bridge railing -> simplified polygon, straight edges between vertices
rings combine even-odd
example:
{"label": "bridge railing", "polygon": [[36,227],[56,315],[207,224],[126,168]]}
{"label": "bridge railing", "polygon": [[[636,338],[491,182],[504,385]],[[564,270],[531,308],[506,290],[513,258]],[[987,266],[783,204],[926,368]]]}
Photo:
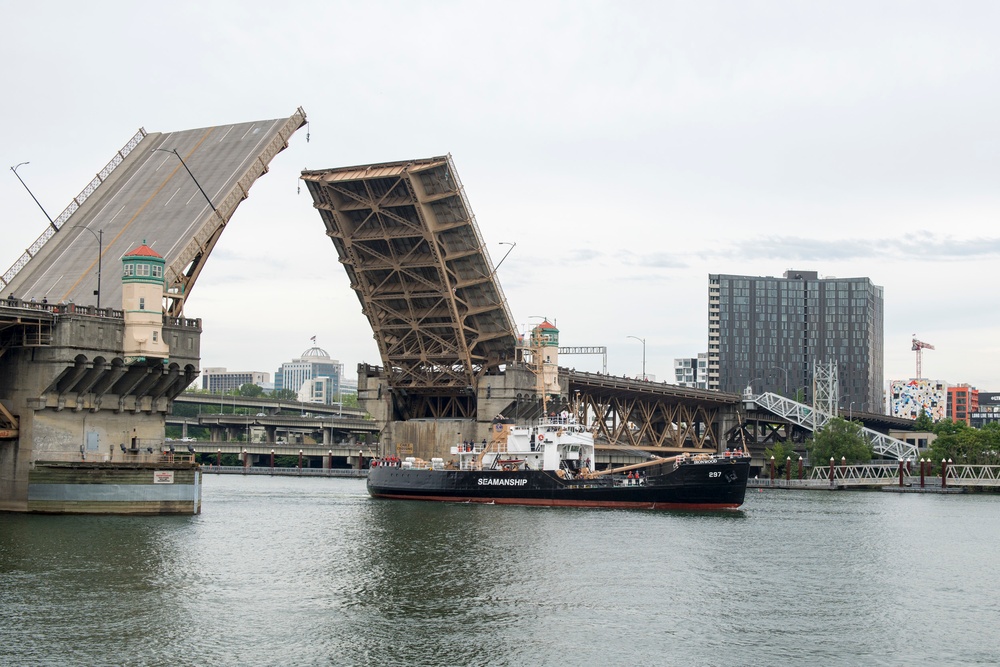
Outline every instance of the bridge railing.
{"label": "bridge railing", "polygon": [[[468,217],[469,226],[476,238],[478,246],[482,250],[488,272],[487,279],[492,278],[496,271],[489,254],[486,250],[484,241],[469,200],[450,153],[447,157],[448,168]],[[494,279],[492,283],[495,289],[506,320],[505,324],[510,328],[508,332],[514,336],[514,318],[499,281]]]}
{"label": "bridge railing", "polygon": [[168,295],[176,295],[185,289],[189,292],[192,285],[186,285],[187,276],[184,269],[207,248],[211,248],[213,244],[212,238],[216,236],[220,225],[225,225],[234,213],[238,205],[247,198],[250,188],[261,175],[267,171],[268,165],[274,156],[287,147],[290,136],[306,122],[305,112],[300,106],[296,111],[277,131],[274,137],[253,159],[233,186],[195,232],[189,242],[166,269],[165,274],[168,278],[166,288]]}
{"label": "bridge railing", "polygon": [[60,215],[56,218],[3,275],[0,279],[0,291],[5,291],[7,286],[19,272],[32,258],[38,254],[47,242],[84,203],[89,197],[125,159],[147,134],[143,127],[138,131],[81,192],[77,195]]}

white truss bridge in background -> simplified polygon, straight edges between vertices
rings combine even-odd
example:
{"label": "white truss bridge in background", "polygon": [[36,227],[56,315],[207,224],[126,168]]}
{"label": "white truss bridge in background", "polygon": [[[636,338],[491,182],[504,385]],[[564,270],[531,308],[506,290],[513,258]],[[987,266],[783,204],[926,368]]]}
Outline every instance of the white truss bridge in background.
{"label": "white truss bridge in background", "polygon": [[[773,393],[764,393],[756,395],[749,388],[744,393],[744,404],[748,409],[761,408],[813,432],[820,430],[834,416],[826,411],[803,404]],[[861,426],[862,433],[870,442],[875,455],[895,460],[917,459],[917,446]]]}

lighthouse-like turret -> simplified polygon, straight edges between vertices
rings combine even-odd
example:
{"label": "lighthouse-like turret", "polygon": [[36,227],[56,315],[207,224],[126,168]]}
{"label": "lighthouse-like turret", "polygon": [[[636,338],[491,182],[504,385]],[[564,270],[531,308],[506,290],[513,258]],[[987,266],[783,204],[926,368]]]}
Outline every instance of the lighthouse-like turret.
{"label": "lighthouse-like turret", "polygon": [[124,315],[125,327],[123,346],[126,363],[158,359],[166,361],[169,356],[169,347],[163,336],[163,300],[165,259],[143,242],[144,243],[123,256],[122,291],[123,296],[122,307]]}
{"label": "lighthouse-like turret", "polygon": [[557,394],[561,391],[558,380],[558,364],[559,330],[552,324],[545,320],[534,328],[531,332],[531,345],[535,359],[539,391],[544,395]]}

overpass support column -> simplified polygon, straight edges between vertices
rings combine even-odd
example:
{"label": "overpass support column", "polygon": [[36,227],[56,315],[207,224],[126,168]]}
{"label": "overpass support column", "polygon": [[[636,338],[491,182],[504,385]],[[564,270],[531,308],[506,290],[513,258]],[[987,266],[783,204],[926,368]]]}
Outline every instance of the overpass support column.
{"label": "overpass support column", "polygon": [[276,442],[276,435],[277,427],[271,426],[264,426],[265,432],[266,441],[272,443]]}
{"label": "overpass support column", "polygon": [[186,421],[182,423],[181,437],[183,438],[187,438],[188,436],[188,425]]}
{"label": "overpass support column", "polygon": [[[735,428],[739,427],[739,421],[737,417],[737,407],[733,406],[731,407],[721,408],[718,412],[715,424],[708,425],[709,428],[715,428],[718,444],[720,451],[726,446],[725,439],[725,435]],[[747,443],[748,449],[751,443]]]}
{"label": "overpass support column", "polygon": [[322,431],[323,439],[322,445],[328,447],[332,444],[333,436],[333,431],[332,427],[323,427]]}

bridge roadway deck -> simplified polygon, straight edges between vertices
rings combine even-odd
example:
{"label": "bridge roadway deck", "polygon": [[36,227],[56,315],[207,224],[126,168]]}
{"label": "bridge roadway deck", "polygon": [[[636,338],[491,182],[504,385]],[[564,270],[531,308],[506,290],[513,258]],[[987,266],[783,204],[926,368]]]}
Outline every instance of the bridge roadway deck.
{"label": "bridge roadway deck", "polygon": [[332,404],[333,405],[277,399],[269,396],[253,397],[246,397],[235,395],[184,393],[174,399],[174,404],[190,404],[208,406],[219,406],[224,410],[241,408],[252,409],[254,414],[261,411],[265,411],[269,414],[276,414],[282,411],[290,411],[302,414],[307,412],[326,416],[347,416],[357,418],[363,417],[367,412],[363,409]]}
{"label": "bridge roadway deck", "polygon": [[630,395],[646,395],[670,398],[672,402],[685,403],[693,405],[709,405],[713,407],[736,406],[742,401],[739,394],[684,387],[662,382],[655,382],[573,370],[569,370],[568,375],[571,392],[578,389],[594,393]]}
{"label": "bridge roadway deck", "polygon": [[[0,279],[0,289],[4,296],[11,293],[25,300],[94,304],[99,272],[98,249],[103,260],[100,305],[121,307],[120,256],[144,242],[165,258],[167,290],[184,283],[189,293],[195,277],[226,223],[257,177],[266,172],[270,159],[286,145],[287,136],[306,121],[301,109],[291,118],[257,121],[167,133],[138,133],[85,188]],[[177,155],[181,156],[195,178],[188,174]]]}

